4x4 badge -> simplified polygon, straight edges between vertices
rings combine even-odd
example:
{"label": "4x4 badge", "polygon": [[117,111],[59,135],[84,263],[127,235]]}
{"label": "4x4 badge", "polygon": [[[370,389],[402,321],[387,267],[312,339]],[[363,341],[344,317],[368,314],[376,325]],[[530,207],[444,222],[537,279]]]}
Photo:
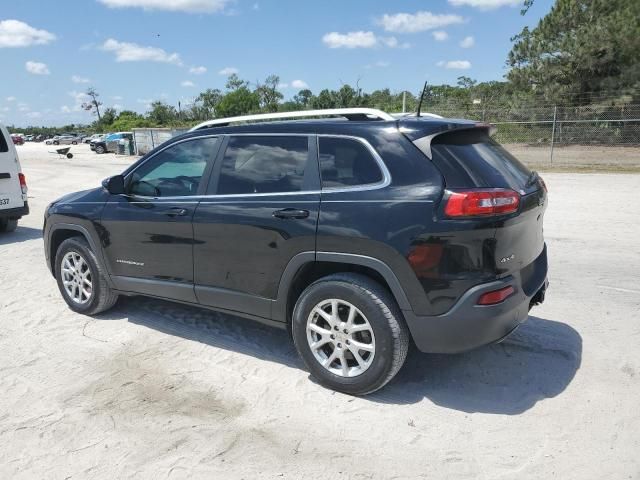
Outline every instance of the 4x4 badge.
{"label": "4x4 badge", "polygon": [[510,256],[504,257],[500,259],[500,263],[507,263],[509,261],[513,260],[515,258],[515,254],[511,254]]}

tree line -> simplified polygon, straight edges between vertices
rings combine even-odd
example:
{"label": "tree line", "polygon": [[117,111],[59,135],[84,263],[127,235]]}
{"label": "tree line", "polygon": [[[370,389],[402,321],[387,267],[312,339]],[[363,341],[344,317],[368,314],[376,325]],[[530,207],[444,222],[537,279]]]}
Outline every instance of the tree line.
{"label": "tree line", "polygon": [[[504,81],[478,82],[466,76],[458,77],[456,85],[427,85],[424,98],[425,111],[447,110],[445,106],[455,104],[460,112],[470,111],[478,105],[489,108],[499,105],[507,108],[511,105],[550,103],[565,105],[593,104],[603,92],[610,92],[627,102],[639,103],[640,72],[640,0],[556,0],[549,13],[532,29],[526,27],[512,39],[513,46],[505,62],[509,70]],[[186,127],[207,119],[257,113],[351,107],[366,107],[377,108],[390,112],[415,111],[421,94],[420,85],[412,92],[393,92],[387,88],[365,93],[358,85],[343,84],[338,90],[324,89],[316,93],[304,88],[287,101],[279,89],[280,78],[275,74],[253,84],[235,74],[229,76],[224,89],[205,89],[186,105],[171,105],[161,100],[153,101],[144,115],[127,109],[119,112],[112,108],[103,108],[99,93],[93,88],[86,90],[88,101],[82,106],[97,117],[90,129],[97,131],[124,131],[139,127]],[[522,15],[526,14],[536,0],[525,0]]]}

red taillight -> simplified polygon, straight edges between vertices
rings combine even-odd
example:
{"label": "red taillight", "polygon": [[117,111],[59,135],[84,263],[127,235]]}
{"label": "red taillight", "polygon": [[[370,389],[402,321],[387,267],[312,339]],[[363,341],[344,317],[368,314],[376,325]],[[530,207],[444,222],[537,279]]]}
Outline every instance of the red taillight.
{"label": "red taillight", "polygon": [[26,178],[25,178],[24,174],[20,173],[18,175],[21,189],[22,191],[22,193],[26,195],[28,190],[26,182]]}
{"label": "red taillight", "polygon": [[499,215],[512,213],[517,211],[519,206],[520,198],[519,194],[513,190],[505,189],[483,189],[481,190],[455,191],[447,191],[447,198],[444,211],[446,216],[454,218],[461,217],[486,216]]}
{"label": "red taillight", "polygon": [[509,286],[504,288],[486,293],[480,296],[477,303],[479,305],[492,305],[500,303],[513,294],[516,290],[511,286]]}

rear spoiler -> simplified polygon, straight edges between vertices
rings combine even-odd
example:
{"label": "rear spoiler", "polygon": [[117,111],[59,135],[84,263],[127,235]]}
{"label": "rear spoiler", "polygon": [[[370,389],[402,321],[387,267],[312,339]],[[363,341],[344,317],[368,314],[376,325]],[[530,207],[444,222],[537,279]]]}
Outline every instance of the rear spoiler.
{"label": "rear spoiler", "polygon": [[430,159],[432,159],[431,144],[434,138],[443,134],[474,129],[482,129],[487,130],[487,134],[491,136],[495,134],[497,130],[495,126],[488,123],[467,123],[465,124],[449,124],[447,128],[432,134],[416,138],[415,132],[412,136],[407,135],[412,142]]}

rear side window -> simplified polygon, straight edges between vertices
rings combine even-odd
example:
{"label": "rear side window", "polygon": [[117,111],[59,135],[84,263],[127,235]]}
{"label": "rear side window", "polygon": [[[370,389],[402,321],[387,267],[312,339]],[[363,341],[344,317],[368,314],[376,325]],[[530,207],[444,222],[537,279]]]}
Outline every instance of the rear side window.
{"label": "rear side window", "polygon": [[379,183],[383,180],[382,172],[371,151],[361,142],[354,139],[331,137],[319,137],[319,159],[322,183],[323,188],[349,187]]}
{"label": "rear side window", "polygon": [[[446,133],[437,136],[430,142],[433,161],[442,173],[449,188],[468,188],[478,187],[509,188],[517,190],[524,189],[531,172],[527,167],[491,138],[485,129],[472,129],[461,131]],[[415,144],[420,148],[422,143],[418,140]]]}
{"label": "rear side window", "polygon": [[238,136],[230,138],[221,165],[217,191],[219,195],[230,194],[277,193],[299,192],[303,190],[305,171],[308,160],[308,138],[304,136]]}
{"label": "rear side window", "polygon": [[8,152],[8,145],[3,133],[1,129],[0,132],[0,153],[4,153]]}

